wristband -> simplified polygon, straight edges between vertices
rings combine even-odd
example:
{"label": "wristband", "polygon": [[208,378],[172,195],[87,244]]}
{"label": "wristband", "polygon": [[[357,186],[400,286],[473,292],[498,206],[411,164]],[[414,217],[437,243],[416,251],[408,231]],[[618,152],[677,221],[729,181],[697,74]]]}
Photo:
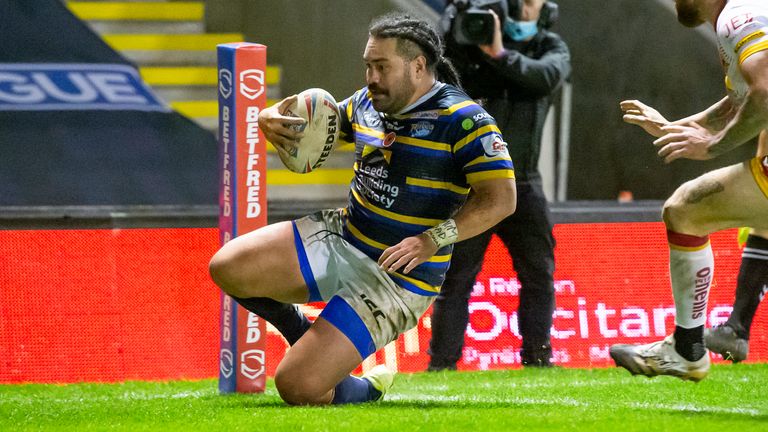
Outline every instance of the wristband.
{"label": "wristband", "polygon": [[447,220],[423,232],[438,246],[438,249],[457,242],[458,240],[458,230],[455,222],[452,218]]}

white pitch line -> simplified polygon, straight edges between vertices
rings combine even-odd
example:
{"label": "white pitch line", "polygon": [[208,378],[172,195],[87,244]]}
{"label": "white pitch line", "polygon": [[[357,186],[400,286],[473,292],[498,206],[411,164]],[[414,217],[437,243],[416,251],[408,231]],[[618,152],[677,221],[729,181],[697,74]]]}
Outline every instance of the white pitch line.
{"label": "white pitch line", "polygon": [[[514,397],[510,398],[477,396],[448,396],[420,394],[412,397],[398,394],[386,396],[385,402],[391,400],[398,401],[462,403],[476,403],[522,405],[534,405],[561,406],[593,408],[595,404],[567,397],[548,399]],[[664,404],[634,403],[625,404],[615,403],[611,407],[621,407],[656,411],[663,410],[686,412],[725,414],[736,414],[752,416],[761,416],[767,414],[761,410],[750,408],[732,408],[712,406],[699,406],[692,404]]]}

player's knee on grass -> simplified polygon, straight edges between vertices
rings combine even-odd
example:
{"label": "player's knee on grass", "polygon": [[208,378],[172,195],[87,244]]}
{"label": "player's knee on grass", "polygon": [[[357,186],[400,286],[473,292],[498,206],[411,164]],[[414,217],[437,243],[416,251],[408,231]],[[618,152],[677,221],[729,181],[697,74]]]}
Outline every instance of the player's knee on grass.
{"label": "player's knee on grass", "polygon": [[315,380],[305,374],[297,373],[278,367],[275,376],[275,385],[282,399],[287,403],[293,405],[312,405],[329,403],[331,398],[328,393],[330,389],[325,387],[319,380]]}

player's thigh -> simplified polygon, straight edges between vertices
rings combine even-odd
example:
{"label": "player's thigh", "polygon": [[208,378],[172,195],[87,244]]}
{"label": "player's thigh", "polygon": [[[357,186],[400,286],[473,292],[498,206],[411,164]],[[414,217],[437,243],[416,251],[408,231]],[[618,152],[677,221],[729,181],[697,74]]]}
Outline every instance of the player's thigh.
{"label": "player's thigh", "polygon": [[287,351],[277,369],[275,378],[276,386],[284,400],[293,404],[315,404],[328,403],[333,396],[329,393],[338,383],[352,372],[362,361],[361,357],[357,349],[347,336],[323,318],[319,317],[313,324],[309,330],[298,342]]}
{"label": "player's thigh", "polygon": [[705,174],[680,186],[665,204],[664,213],[664,220],[668,228],[677,232],[694,235],[706,235],[719,230],[743,226],[753,226],[757,228],[768,228],[768,199],[758,186],[748,162],[718,169]]}
{"label": "player's thigh", "polygon": [[225,292],[242,298],[259,297],[269,297],[283,302],[298,303],[306,302],[308,297],[307,289],[300,270],[298,256],[295,246],[293,226],[291,222],[280,222],[237,237],[229,241],[214,255],[210,265],[212,278]]}

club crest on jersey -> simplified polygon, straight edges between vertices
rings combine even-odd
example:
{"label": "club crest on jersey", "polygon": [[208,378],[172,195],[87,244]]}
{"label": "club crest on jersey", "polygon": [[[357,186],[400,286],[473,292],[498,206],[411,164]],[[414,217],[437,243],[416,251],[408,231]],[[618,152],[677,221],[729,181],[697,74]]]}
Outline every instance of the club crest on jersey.
{"label": "club crest on jersey", "polygon": [[481,140],[484,150],[485,155],[490,158],[493,158],[505,155],[507,154],[507,144],[503,140],[501,136],[497,134],[492,134],[481,138]]}
{"label": "club crest on jersey", "polygon": [[390,132],[388,133],[387,133],[382,143],[383,147],[390,147],[394,142],[396,138],[396,136],[395,132]]}
{"label": "club crest on jersey", "polygon": [[422,138],[427,136],[431,133],[434,128],[433,124],[425,121],[421,121],[411,126],[411,136],[417,138]]}

